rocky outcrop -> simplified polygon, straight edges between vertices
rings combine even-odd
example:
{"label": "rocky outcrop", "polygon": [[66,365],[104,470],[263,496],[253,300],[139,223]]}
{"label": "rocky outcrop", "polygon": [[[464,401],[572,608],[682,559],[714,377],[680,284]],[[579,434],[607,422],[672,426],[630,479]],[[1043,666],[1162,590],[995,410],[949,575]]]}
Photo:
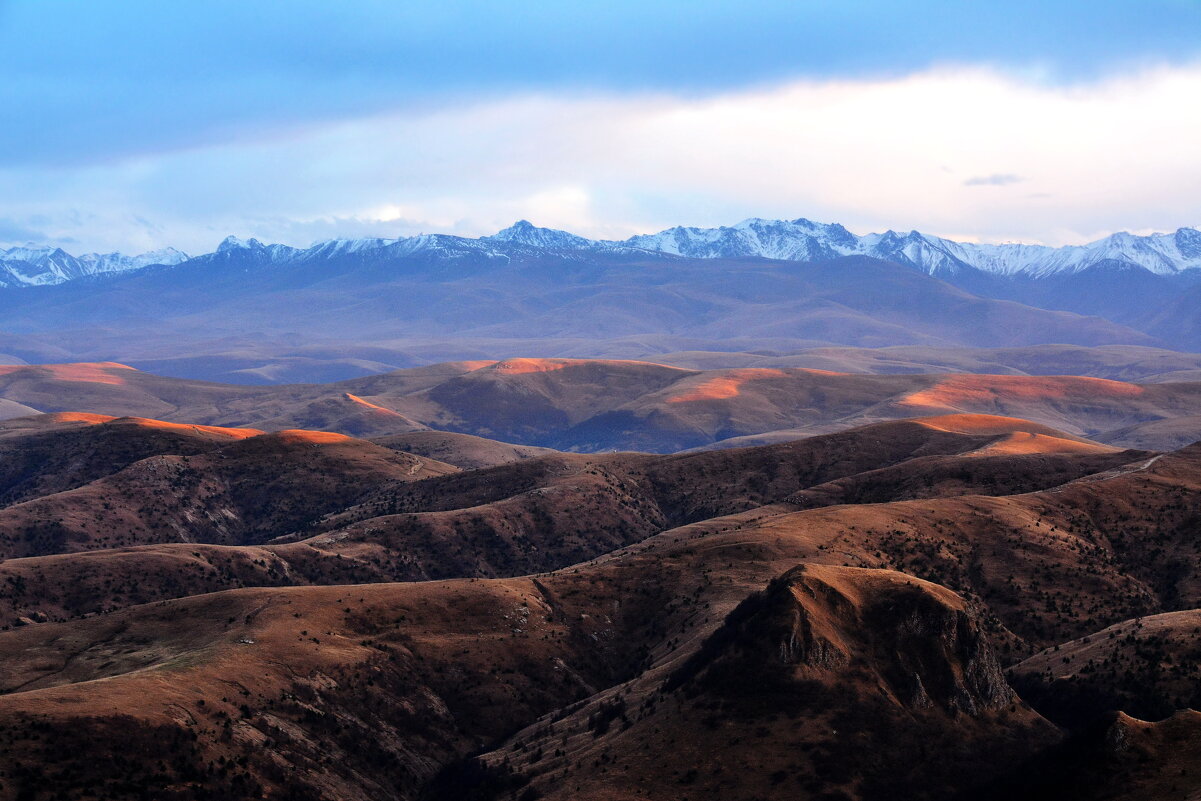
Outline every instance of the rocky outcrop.
{"label": "rocky outcrop", "polygon": [[985,639],[979,625],[958,596],[942,587],[893,571],[802,565],[775,579],[766,589],[743,602],[692,658],[668,679],[668,689],[719,677],[771,673],[773,681],[844,681],[850,677],[861,691],[878,693],[897,705],[915,710],[935,709],[950,715],[978,715],[1010,705],[1015,699],[997,659]]}

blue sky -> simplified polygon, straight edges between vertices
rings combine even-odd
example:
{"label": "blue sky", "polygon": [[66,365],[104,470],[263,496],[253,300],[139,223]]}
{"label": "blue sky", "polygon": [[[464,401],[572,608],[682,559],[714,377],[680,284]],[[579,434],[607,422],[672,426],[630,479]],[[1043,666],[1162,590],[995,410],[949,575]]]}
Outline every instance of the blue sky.
{"label": "blue sky", "polygon": [[[670,224],[716,224],[754,215],[827,218],[856,227],[911,227],[985,240],[1070,241],[1122,228],[1163,228],[1201,223],[1201,203],[1187,191],[1200,169],[1186,144],[1201,138],[1191,106],[1201,105],[1201,0],[1134,2],[592,2],[187,2],[0,0],[0,243],[61,243],[70,250],[143,249],[169,244],[205,251],[228,232],[302,244],[332,235],[401,235],[427,229],[481,234],[517,215],[598,235],[622,235]],[[1122,173],[1102,183],[1113,201],[1077,197],[1068,186],[1081,175],[1059,163],[1081,150],[1098,169]],[[1126,151],[1144,145],[1164,152],[1146,165]],[[1180,162],[1177,183],[1164,184],[1168,156]],[[794,146],[798,139],[826,151],[815,155]],[[921,143],[936,138],[946,159]]]}

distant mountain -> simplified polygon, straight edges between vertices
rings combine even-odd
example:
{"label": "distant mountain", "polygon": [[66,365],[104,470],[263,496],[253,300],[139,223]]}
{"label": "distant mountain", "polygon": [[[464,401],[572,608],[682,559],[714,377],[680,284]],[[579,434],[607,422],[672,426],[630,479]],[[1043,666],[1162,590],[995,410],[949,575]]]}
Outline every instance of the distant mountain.
{"label": "distant mountain", "polygon": [[[236,369],[256,370],[264,345],[280,356],[309,358],[308,345],[322,345],[322,359],[345,358],[350,346],[371,344],[394,348],[398,342],[438,342],[442,359],[495,358],[547,351],[531,340],[572,339],[590,343],[633,337],[633,357],[663,352],[654,342],[659,337],[685,338],[706,349],[722,349],[720,343],[739,341],[738,351],[832,345],[877,347],[897,345],[999,347],[1054,343],[1084,345],[1163,345],[1151,336],[1106,320],[983,297],[902,265],[860,256],[805,263],[747,258],[688,258],[609,244],[590,250],[556,250],[510,241],[435,236],[414,239],[329,242],[306,250],[229,240],[218,251],[174,266],[123,273],[98,280],[0,292],[0,330],[68,351],[68,360],[141,362],[184,356],[256,354]],[[27,361],[45,361],[12,343],[3,350]],[[293,374],[293,380],[319,380],[318,374]],[[478,342],[449,350],[453,340]]]}
{"label": "distant mountain", "polygon": [[512,242],[530,246],[557,249],[592,249],[602,245],[598,242],[563,231],[538,227],[525,220],[520,220],[509,227],[486,239],[498,242]]}
{"label": "distant mountain", "polygon": [[0,286],[5,288],[52,285],[84,277],[133,271],[156,265],[174,265],[184,262],[189,258],[187,254],[169,247],[135,256],[129,256],[119,253],[98,254],[92,253],[75,257],[58,248],[41,248],[15,247],[7,250],[0,249]]}
{"label": "distant mountain", "polygon": [[1201,231],[1183,228],[1174,235],[1114,235],[1091,245],[1058,249],[1023,245],[972,245],[913,232],[855,236],[844,227],[801,221],[750,220],[720,229],[677,228],[620,241],[594,240],[520,221],[492,236],[473,238],[446,235],[328,240],[304,249],[229,236],[214,252],[192,257],[171,249],[134,257],[112,254],[75,257],[59,249],[16,248],[0,252],[0,352],[25,361],[122,361],[182,375],[259,383],[329,380],[435,361],[505,357],[516,354],[646,357],[668,352],[695,350],[787,353],[814,347],[1022,347],[1036,345],[1136,345],[1201,351]]}
{"label": "distant mountain", "polygon": [[855,235],[839,224],[824,224],[802,219],[788,221],[751,218],[732,226],[713,228],[674,227],[655,234],[633,236],[623,241],[593,240],[560,230],[538,227],[523,219],[496,234],[475,239],[444,235],[426,235],[397,239],[330,240],[305,249],[264,246],[256,240],[225,239],[218,251],[234,248],[267,250],[275,257],[303,261],[347,253],[388,252],[405,256],[421,252],[443,252],[451,256],[471,252],[503,257],[514,247],[554,251],[579,251],[584,253],[646,251],[702,259],[754,257],[803,262],[823,261],[845,256],[866,256],[905,265],[935,276],[953,276],[967,269],[1004,277],[1044,278],[1084,272],[1096,267],[1122,265],[1166,277],[1201,267],[1201,230],[1183,227],[1173,234],[1135,235],[1121,232],[1089,244],[1056,248],[1040,245],[963,243],[919,232]]}
{"label": "distant mountain", "polygon": [[[732,226],[712,228],[674,227],[655,234],[637,235],[622,241],[594,240],[560,230],[538,227],[523,219],[496,234],[475,239],[448,235],[421,235],[403,238],[330,239],[304,249],[229,236],[214,251],[191,260],[210,263],[249,256],[262,263],[304,263],[341,256],[403,257],[418,254],[439,254],[450,257],[474,254],[503,259],[513,256],[513,249],[587,253],[643,251],[702,259],[751,257],[807,262],[828,260],[844,256],[864,256],[890,261],[945,278],[970,270],[1001,277],[1038,279],[1082,273],[1098,267],[1135,269],[1157,276],[1173,276],[1201,268],[1201,230],[1185,227],[1171,234],[1134,235],[1123,231],[1085,245],[1054,248],[1042,245],[965,243],[918,232],[889,231],[858,236],[838,224],[823,224],[800,218],[791,221],[750,218]],[[190,257],[172,247],[132,257],[116,253],[73,256],[58,248],[14,248],[0,251],[0,286],[26,286],[54,284],[85,276],[135,270],[154,265],[178,265]]]}
{"label": "distant mountain", "polygon": [[622,244],[697,258],[756,256],[775,259],[810,261],[849,255],[865,255],[910,266],[932,275],[952,274],[966,268],[1004,276],[1045,277],[1058,274],[1082,272],[1098,265],[1116,263],[1140,268],[1158,275],[1170,275],[1201,267],[1201,230],[1181,227],[1176,233],[1141,236],[1121,232],[1085,245],[1054,248],[1040,245],[963,243],[914,231],[900,233],[893,231],[856,237],[840,225],[821,224],[804,219],[785,221],[751,218],[733,226],[706,229],[675,227],[657,234],[634,236]]}

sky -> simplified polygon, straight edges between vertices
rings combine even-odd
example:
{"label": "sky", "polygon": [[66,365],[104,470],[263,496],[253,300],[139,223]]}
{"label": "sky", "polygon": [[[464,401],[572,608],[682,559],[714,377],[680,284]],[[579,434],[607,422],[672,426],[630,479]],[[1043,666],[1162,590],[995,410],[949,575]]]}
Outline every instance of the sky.
{"label": "sky", "polygon": [[72,252],[140,252],[170,245],[201,254],[230,234],[302,246],[326,238],[428,233],[489,234],[520,218],[594,237],[619,238],[681,224],[707,227],[757,217],[838,221],[855,232],[915,229],[970,241],[1082,243],[1121,229],[1145,233],[1201,223],[1201,0],[944,2],[575,0],[560,3],[254,0],[223,2],[0,0],[0,245],[54,245]]}

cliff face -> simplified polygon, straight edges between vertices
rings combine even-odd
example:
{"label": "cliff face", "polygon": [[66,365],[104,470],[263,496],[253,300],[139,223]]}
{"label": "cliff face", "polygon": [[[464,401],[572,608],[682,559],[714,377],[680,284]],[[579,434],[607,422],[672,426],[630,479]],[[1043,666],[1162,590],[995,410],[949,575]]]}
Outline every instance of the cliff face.
{"label": "cliff face", "polygon": [[670,688],[701,682],[715,689],[740,671],[776,682],[835,681],[852,675],[859,687],[906,709],[936,711],[952,717],[962,714],[977,716],[1009,706],[1016,701],[996,657],[985,640],[980,627],[958,596],[943,587],[890,571],[809,565],[796,568],[773,581],[766,589],[743,602],[703,647],[667,681]]}
{"label": "cliff face", "polygon": [[[943,587],[892,571],[804,564],[790,570],[743,600],[690,655],[662,671],[651,671],[609,693],[604,700],[553,722],[529,728],[487,759],[491,766],[509,771],[547,798],[719,798],[923,799],[933,801],[980,793],[985,785],[1012,772],[1060,735],[1011,691],[979,621],[959,596]],[[648,741],[663,745],[648,751]]]}

